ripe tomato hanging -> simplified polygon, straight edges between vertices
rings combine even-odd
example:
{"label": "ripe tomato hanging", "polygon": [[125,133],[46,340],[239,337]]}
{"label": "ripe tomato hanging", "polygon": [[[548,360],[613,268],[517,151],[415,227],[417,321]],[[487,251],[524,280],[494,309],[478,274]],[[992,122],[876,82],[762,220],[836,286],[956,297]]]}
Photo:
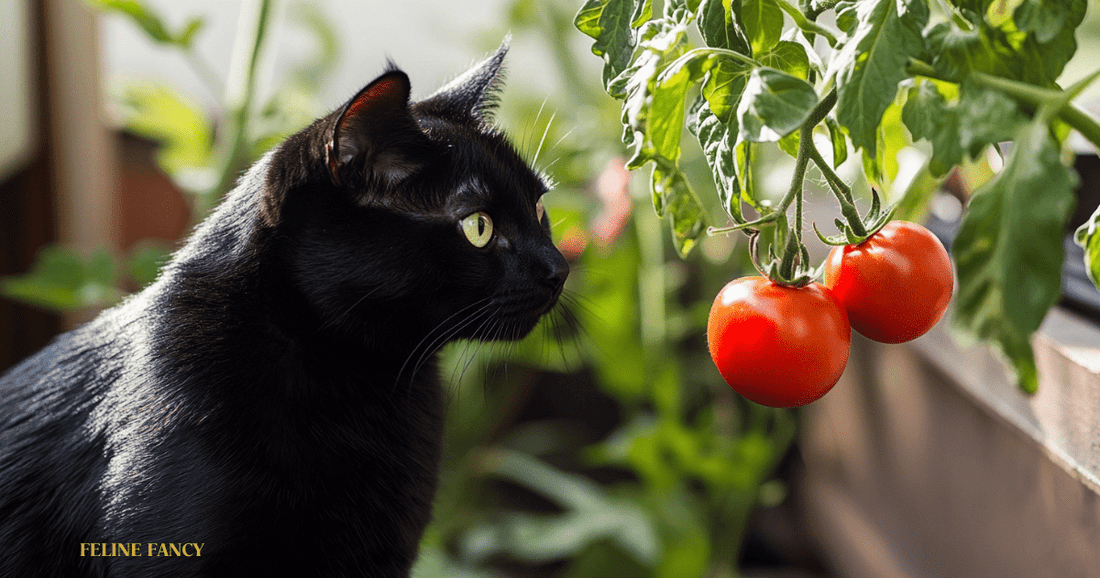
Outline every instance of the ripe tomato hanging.
{"label": "ripe tomato hanging", "polygon": [[762,277],[745,277],[731,281],[718,294],[711,308],[708,323],[708,344],[713,361],[728,384],[741,395],[757,403],[774,407],[793,407],[807,404],[820,398],[837,383],[845,367],[850,349],[850,327],[845,310],[828,289],[816,282],[802,288],[782,286]]}
{"label": "ripe tomato hanging", "polygon": [[947,309],[952,293],[954,280],[950,257],[941,242],[923,226],[905,221],[892,221],[860,244],[834,247],[825,263],[824,284],[830,288],[847,311],[852,328],[869,338],[884,343],[902,343],[923,335],[937,323]]}

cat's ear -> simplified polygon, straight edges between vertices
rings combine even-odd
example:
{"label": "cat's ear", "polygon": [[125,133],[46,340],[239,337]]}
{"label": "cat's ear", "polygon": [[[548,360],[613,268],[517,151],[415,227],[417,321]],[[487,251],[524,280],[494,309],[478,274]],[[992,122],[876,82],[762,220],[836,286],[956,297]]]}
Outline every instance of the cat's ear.
{"label": "cat's ear", "polygon": [[511,43],[508,35],[494,53],[459,76],[416,105],[418,109],[430,114],[462,120],[481,120],[496,107],[503,78],[503,61]]}
{"label": "cat's ear", "polygon": [[391,65],[391,69],[377,78],[361,90],[343,106],[329,130],[325,151],[326,165],[334,184],[342,184],[349,173],[369,175],[392,183],[400,180],[416,169],[416,163],[410,158],[409,151],[423,136],[409,109],[410,85],[408,76]]}

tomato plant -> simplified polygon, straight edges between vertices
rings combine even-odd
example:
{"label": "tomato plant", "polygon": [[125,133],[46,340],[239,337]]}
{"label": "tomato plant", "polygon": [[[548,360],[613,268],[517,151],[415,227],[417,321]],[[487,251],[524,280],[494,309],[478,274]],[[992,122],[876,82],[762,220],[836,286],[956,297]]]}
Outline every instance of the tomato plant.
{"label": "tomato plant", "polygon": [[[851,160],[862,166],[866,184],[873,184],[909,216],[926,211],[933,193],[954,167],[987,157],[992,149],[1004,162],[999,174],[973,191],[952,247],[959,277],[953,321],[962,332],[991,343],[1005,355],[1021,389],[1035,391],[1038,381],[1030,337],[1059,296],[1065,227],[1078,178],[1061,156],[1070,128],[1100,146],[1100,124],[1072,102],[1100,73],[1091,69],[1067,82],[1064,72],[1077,49],[1076,35],[1089,5],[1083,0],[801,0],[585,0],[574,24],[593,39],[592,51],[603,60],[604,90],[622,104],[623,143],[631,150],[628,169],[652,164],[651,181],[655,211],[669,222],[677,248],[685,255],[705,235],[742,231],[754,239],[770,232],[769,256],[752,255],[760,271],[778,283],[800,287],[818,277],[802,241],[803,190],[807,175],[815,167],[839,202],[838,236],[825,239],[831,245],[859,245],[893,217],[874,192],[871,211],[860,215],[852,188],[836,169]],[[711,172],[717,202],[704,202],[681,162],[684,127],[697,139]],[[759,190],[759,159],[780,151],[795,159],[789,187],[779,198]],[[1076,235],[1096,283],[1100,274],[1100,210]],[[915,188],[899,185],[899,152],[916,151],[925,158]],[[709,226],[716,216],[728,225]],[[1000,143],[1012,141],[1008,154]]]}
{"label": "tomato plant", "polygon": [[905,221],[892,221],[861,243],[833,247],[825,263],[824,284],[831,289],[848,314],[852,328],[870,339],[885,343],[902,343],[923,335],[937,323],[946,311],[952,295],[954,279],[950,258],[942,244],[925,226]]}
{"label": "tomato plant", "polygon": [[775,407],[801,406],[819,399],[835,385],[846,367],[850,346],[850,326],[844,308],[828,288],[816,283],[799,288],[777,284],[764,277],[755,276],[736,279],[727,284],[716,297],[709,314],[707,333],[711,356],[726,382],[738,393],[759,404]]}

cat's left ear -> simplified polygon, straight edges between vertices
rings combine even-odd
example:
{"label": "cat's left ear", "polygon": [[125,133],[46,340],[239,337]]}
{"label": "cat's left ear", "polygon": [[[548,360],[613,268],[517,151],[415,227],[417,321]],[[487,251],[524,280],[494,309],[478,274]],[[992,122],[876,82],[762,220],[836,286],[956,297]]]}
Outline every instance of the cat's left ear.
{"label": "cat's left ear", "polygon": [[342,184],[346,175],[360,173],[392,182],[398,181],[414,170],[415,166],[408,153],[423,136],[409,110],[410,82],[405,72],[392,68],[365,87],[343,106],[329,130],[325,151],[325,161],[334,184]]}
{"label": "cat's left ear", "polygon": [[487,113],[493,110],[497,104],[497,96],[501,88],[503,73],[503,62],[509,48],[510,40],[509,34],[494,53],[414,106],[427,113],[459,120],[464,119],[483,120]]}

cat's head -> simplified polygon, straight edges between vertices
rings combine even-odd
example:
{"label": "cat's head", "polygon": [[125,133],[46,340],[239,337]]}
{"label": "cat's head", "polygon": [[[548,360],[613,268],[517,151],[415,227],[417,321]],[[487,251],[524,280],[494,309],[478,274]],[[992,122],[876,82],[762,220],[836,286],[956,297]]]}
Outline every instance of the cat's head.
{"label": "cat's head", "polygon": [[570,269],[552,241],[542,197],[548,190],[547,181],[531,168],[489,121],[501,79],[501,67],[507,48],[507,42],[498,51],[424,100],[411,102],[409,77],[393,65],[340,108],[285,142],[270,159],[261,217],[274,234],[281,262],[298,293],[323,327],[350,334],[365,333],[377,340],[393,334],[395,344],[414,339],[449,341],[456,338],[517,339],[527,334],[556,303]]}

